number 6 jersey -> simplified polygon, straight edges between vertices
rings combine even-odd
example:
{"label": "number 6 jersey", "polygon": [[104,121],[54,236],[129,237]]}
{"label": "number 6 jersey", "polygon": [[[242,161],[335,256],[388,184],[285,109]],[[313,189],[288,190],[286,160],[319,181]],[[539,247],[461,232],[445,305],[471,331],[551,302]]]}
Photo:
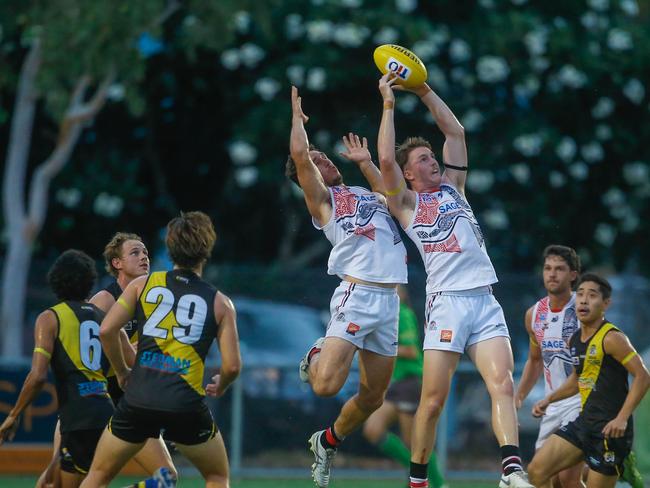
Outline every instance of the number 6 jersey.
{"label": "number 6 jersey", "polygon": [[108,361],[103,354],[99,336],[100,324],[105,314],[92,304],[84,302],[66,301],[49,308],[57,317],[58,331],[53,350],[51,364],[56,384],[62,433],[80,430],[104,428],[113,411],[113,406],[107,391],[107,380],[104,374]]}
{"label": "number 6 jersey", "polygon": [[167,272],[157,272],[150,274],[136,306],[135,317],[137,321],[139,337],[136,360],[126,387],[125,398],[130,405],[145,408],[168,411],[187,411],[197,409],[206,394],[203,388],[204,362],[209,348],[216,336],[218,326],[214,314],[214,302],[217,289],[189,270],[175,270]]}

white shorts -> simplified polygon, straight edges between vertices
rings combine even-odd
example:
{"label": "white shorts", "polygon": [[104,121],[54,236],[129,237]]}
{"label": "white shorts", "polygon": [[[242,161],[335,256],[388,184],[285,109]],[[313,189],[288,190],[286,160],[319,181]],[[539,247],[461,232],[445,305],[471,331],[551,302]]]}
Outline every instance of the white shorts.
{"label": "white shorts", "polygon": [[384,288],[358,284],[342,281],[333,294],[330,305],[331,318],[327,328],[326,337],[338,337],[354,344],[357,348],[388,356],[396,356],[398,347],[399,298],[395,288]]}
{"label": "white shorts", "polygon": [[545,414],[542,418],[540,425],[538,437],[535,446],[537,451],[551,435],[561,427],[576,419],[581,410],[581,399],[579,394],[575,396],[550,405],[547,409]]}
{"label": "white shorts", "polygon": [[425,335],[423,349],[433,349],[463,353],[469,346],[496,337],[505,337],[509,338],[509,334],[502,308],[492,294],[491,287],[487,286],[468,290],[431,293],[427,295],[425,314]]}

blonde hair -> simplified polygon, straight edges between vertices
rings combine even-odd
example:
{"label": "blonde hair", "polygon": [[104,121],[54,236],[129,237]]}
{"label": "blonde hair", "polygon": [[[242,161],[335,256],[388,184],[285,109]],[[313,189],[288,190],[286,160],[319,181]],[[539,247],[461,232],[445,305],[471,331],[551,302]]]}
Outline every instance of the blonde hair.
{"label": "blonde hair", "polygon": [[141,237],[133,233],[117,232],[106,245],[103,254],[105,262],[105,268],[108,273],[117,278],[120,271],[113,266],[112,261],[114,259],[118,259],[122,257],[122,247],[125,242],[131,240],[142,241]]}

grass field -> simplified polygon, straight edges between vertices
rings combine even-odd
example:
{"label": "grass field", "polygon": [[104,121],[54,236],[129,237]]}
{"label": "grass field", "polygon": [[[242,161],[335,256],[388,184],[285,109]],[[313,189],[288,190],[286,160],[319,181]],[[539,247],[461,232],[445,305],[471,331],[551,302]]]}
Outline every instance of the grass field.
{"label": "grass field", "polygon": [[[308,480],[284,480],[280,479],[260,480],[244,480],[232,482],[232,488],[312,488],[315,486]],[[402,488],[406,485],[406,481],[402,482],[395,480],[370,480],[366,481],[356,480],[340,480],[332,479],[331,488]],[[0,476],[0,487],[5,488],[33,488],[36,478],[32,476]],[[495,481],[487,482],[468,481],[470,482],[453,482],[449,483],[450,488],[493,488],[499,484]],[[201,479],[193,478],[185,478],[179,483],[178,488],[202,488],[204,484]],[[116,488],[124,487],[138,480],[133,478],[118,478],[109,486]]]}

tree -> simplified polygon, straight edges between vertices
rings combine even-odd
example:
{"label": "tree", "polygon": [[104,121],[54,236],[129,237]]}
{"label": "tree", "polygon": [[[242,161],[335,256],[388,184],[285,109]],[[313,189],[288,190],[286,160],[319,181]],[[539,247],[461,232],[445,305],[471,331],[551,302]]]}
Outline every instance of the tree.
{"label": "tree", "polygon": [[[0,83],[17,82],[3,181],[3,213],[8,243],[2,270],[2,295],[0,301],[0,326],[3,358],[16,358],[22,355],[22,336],[27,278],[33,247],[47,216],[50,182],[68,162],[84,128],[91,124],[105,102],[116,77],[119,81],[118,89],[126,90],[126,100],[133,113],[141,113],[143,108],[142,98],[137,89],[138,83],[144,76],[147,57],[165,47],[162,38],[165,23],[175,15],[196,15],[195,19],[209,26],[221,25],[238,2],[216,2],[220,5],[207,6],[201,1],[189,2],[182,8],[180,2],[156,0],[101,2],[86,2],[79,0],[58,0],[41,4],[36,2],[6,1],[0,8],[0,18],[13,19],[13,23],[4,26],[0,42],[4,50],[19,57],[26,50],[18,76],[12,76],[6,65],[0,75]],[[34,119],[41,100],[48,118],[57,122],[58,133],[50,155],[34,169],[29,185],[26,184]],[[184,38],[183,47],[190,53],[198,43],[215,48],[228,39],[229,33],[227,29],[194,29],[195,33]],[[87,92],[93,80],[103,79],[88,100]]]}

